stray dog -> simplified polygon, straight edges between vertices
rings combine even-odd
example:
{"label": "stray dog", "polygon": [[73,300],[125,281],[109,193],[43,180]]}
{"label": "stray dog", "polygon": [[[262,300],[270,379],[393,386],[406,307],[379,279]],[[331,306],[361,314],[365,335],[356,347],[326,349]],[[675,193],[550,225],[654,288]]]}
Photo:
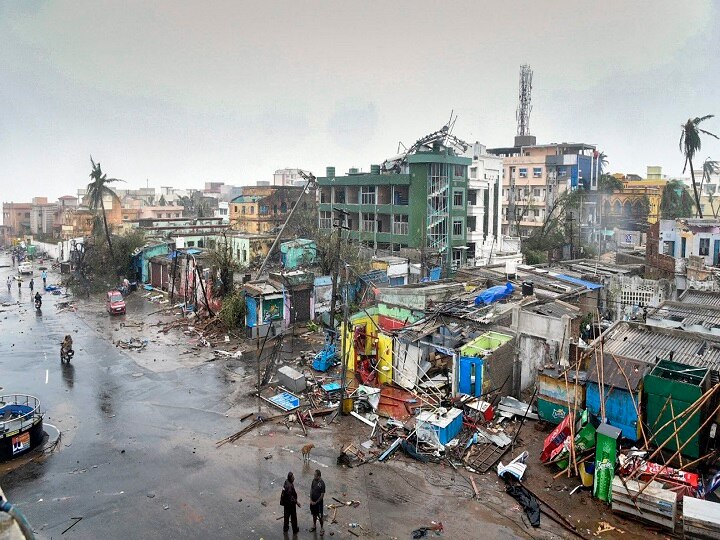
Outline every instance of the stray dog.
{"label": "stray dog", "polygon": [[311,443],[302,447],[301,451],[303,459],[303,461],[309,463],[310,461],[310,454],[311,450],[315,447],[315,445]]}

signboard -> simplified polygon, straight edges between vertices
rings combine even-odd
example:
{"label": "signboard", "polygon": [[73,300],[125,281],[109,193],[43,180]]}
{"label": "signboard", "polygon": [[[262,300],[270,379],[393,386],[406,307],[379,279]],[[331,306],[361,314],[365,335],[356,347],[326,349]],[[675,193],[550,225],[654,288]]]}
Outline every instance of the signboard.
{"label": "signboard", "polygon": [[289,392],[282,392],[269,398],[268,401],[279,408],[285,411],[290,411],[296,409],[300,406],[300,398]]}
{"label": "signboard", "polygon": [[12,440],[12,449],[13,455],[20,453],[30,448],[30,432],[25,432],[13,437]]}

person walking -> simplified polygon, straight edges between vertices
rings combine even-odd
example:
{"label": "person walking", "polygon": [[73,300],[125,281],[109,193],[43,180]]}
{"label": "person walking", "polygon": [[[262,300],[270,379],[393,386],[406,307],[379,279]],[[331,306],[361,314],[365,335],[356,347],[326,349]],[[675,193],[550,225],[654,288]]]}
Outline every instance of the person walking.
{"label": "person walking", "polygon": [[12,281],[10,276],[8,276],[7,281],[7,287],[8,293],[11,293],[11,281]]}
{"label": "person walking", "polygon": [[15,257],[14,252],[11,257],[12,259],[12,265],[14,268],[15,264]]}
{"label": "person walking", "polygon": [[17,280],[18,286],[18,292],[20,295],[21,291],[22,280],[20,279]]}
{"label": "person walking", "polygon": [[321,471],[316,469],[314,478],[311,484],[310,495],[310,509],[313,520],[313,526],[310,530],[310,532],[316,531],[317,520],[319,519],[320,525],[320,536],[324,535],[324,517],[323,519],[324,506],[323,502],[325,491],[325,484],[321,477]]}
{"label": "person walking", "polygon": [[43,283],[43,287],[44,289],[46,288],[47,272],[46,270],[43,270],[41,274],[42,279]]}
{"label": "person walking", "polygon": [[32,277],[29,282],[29,286],[31,295],[34,289],[34,280]]}
{"label": "person walking", "polygon": [[291,520],[293,532],[295,535],[300,531],[297,522],[297,508],[301,507],[301,505],[297,499],[297,494],[294,485],[294,474],[290,471],[284,484],[281,499],[281,503],[284,509],[283,524],[283,532],[287,533],[289,529],[289,522]]}

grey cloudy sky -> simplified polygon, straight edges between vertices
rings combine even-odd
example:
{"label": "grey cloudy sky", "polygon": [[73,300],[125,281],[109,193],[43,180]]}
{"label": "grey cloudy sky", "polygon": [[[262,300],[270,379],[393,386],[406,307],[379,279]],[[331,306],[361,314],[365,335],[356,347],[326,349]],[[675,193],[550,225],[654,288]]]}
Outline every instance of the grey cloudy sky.
{"label": "grey cloudy sky", "polygon": [[[609,155],[611,170],[644,174],[646,164],[662,165],[666,174],[680,175],[683,160],[677,146],[681,122],[691,116],[720,113],[720,3],[693,1],[451,2],[415,0],[411,2],[217,1],[0,1],[0,184],[3,201],[29,200],[33,196],[73,194],[88,181],[90,153],[110,175],[128,180],[128,185],[199,187],[209,179],[242,185],[270,179],[275,168],[301,167],[323,175],[325,166],[365,168],[395,153],[399,139],[407,144],[445,124],[452,108],[459,116],[454,133],[469,142],[477,140],[489,146],[510,145],[516,130],[515,117],[519,64],[530,63],[534,71],[532,130],[540,142],[581,141],[595,143]],[[720,142],[706,139],[700,156],[720,159]],[[720,117],[708,121],[705,127],[720,134]]]}

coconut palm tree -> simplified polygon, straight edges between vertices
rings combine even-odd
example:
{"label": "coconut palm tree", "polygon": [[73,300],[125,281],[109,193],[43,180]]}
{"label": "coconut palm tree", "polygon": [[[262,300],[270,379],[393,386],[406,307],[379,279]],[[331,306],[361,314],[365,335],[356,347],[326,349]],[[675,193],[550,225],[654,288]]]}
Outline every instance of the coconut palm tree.
{"label": "coconut palm tree", "polygon": [[598,153],[596,158],[597,160],[598,177],[600,177],[604,174],[605,168],[609,163],[606,153],[602,151]]}
{"label": "coconut palm tree", "polygon": [[97,212],[98,208],[101,210],[105,234],[110,252],[112,257],[112,244],[104,206],[104,196],[115,196],[115,192],[107,185],[111,183],[123,181],[113,178],[108,178],[102,171],[100,163],[95,163],[91,155],[90,157],[92,170],[89,176],[92,180],[87,187],[87,194],[90,209]]}
{"label": "coconut palm tree", "polygon": [[693,212],[693,201],[684,184],[677,180],[672,180],[667,182],[663,189],[660,207],[660,215],[661,219],[671,219],[691,217]]}
{"label": "coconut palm tree", "polygon": [[683,175],[689,165],[693,187],[696,209],[699,217],[703,218],[701,204],[693,167],[692,160],[695,156],[696,152],[701,149],[700,133],[720,139],[717,135],[702,129],[697,126],[707,119],[714,117],[714,115],[708,115],[701,117],[689,118],[686,123],[681,126],[681,135],[679,143],[680,151],[685,155],[685,162]]}
{"label": "coconut palm tree", "polygon": [[[711,180],[711,176],[720,172],[720,162],[711,160],[708,156],[704,162],[702,171],[703,173],[699,191],[702,197],[703,186],[707,183],[710,187]],[[718,209],[715,208],[714,201],[714,192],[715,186],[713,186],[711,191],[708,187],[708,195],[711,209],[714,217],[717,218],[718,214]]]}

